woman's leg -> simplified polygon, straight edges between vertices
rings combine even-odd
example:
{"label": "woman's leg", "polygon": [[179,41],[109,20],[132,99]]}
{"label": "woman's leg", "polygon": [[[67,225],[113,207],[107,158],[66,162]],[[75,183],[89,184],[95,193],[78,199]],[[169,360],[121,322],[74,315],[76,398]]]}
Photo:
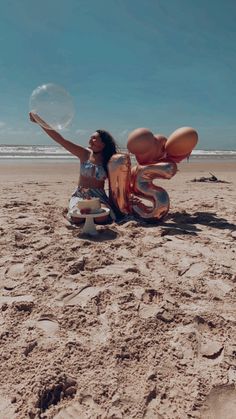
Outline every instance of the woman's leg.
{"label": "woman's leg", "polygon": [[74,210],[77,206],[77,203],[83,199],[81,198],[76,196],[72,196],[69,202],[68,211],[67,216],[68,220],[74,224],[80,224],[84,223],[85,219],[80,217],[76,215],[75,217],[73,214],[73,208]]}

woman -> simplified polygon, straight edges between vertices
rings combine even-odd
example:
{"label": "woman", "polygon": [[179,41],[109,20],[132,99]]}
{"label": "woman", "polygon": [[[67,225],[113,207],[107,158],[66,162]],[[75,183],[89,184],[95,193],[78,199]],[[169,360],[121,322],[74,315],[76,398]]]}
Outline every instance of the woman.
{"label": "woman", "polygon": [[[106,131],[102,130],[98,130],[91,135],[88,148],[75,144],[65,139],[59,133],[52,129],[42,120],[41,120],[39,116],[31,112],[30,113],[30,121],[44,124],[40,127],[55,141],[71,153],[80,159],[80,174],[78,187],[71,197],[69,204],[69,210],[73,209],[79,200],[95,197],[100,199],[101,203],[105,206],[110,208],[110,214],[112,219],[117,219],[115,214],[120,215],[116,208],[115,209],[105,192],[104,188],[108,173],[107,166],[108,162],[112,155],[117,154],[117,146],[112,136]],[[71,216],[71,221],[78,223],[85,221],[83,219],[76,216],[76,218]],[[105,216],[94,221],[103,223],[108,221],[109,217]]]}

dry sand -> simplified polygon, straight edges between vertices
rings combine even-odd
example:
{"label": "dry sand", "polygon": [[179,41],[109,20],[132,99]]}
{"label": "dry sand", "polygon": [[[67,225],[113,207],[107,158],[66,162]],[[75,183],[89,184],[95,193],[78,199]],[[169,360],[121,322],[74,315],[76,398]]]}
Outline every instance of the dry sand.
{"label": "dry sand", "polygon": [[[71,419],[95,418],[106,419],[136,418],[179,419],[191,418],[214,419],[232,419],[236,417],[236,305],[235,240],[236,162],[203,161],[180,164],[176,177],[162,183],[168,192],[171,200],[171,209],[165,220],[153,226],[135,221],[98,227],[99,235],[95,240],[81,235],[81,228],[72,228],[62,215],[71,193],[76,186],[77,166],[74,162],[63,163],[1,162],[0,285],[1,289],[0,306],[1,365],[0,419],[40,418]],[[191,182],[195,177],[208,176],[210,171],[226,183],[207,183]]]}

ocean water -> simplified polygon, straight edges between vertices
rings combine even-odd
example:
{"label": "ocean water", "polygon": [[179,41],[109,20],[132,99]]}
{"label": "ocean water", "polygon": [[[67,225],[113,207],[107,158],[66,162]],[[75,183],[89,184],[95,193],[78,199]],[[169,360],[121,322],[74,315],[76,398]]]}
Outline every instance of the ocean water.
{"label": "ocean water", "polygon": [[[54,160],[76,160],[77,158],[68,152],[60,146],[38,145],[0,145],[0,159],[37,159],[45,160],[49,159]],[[194,150],[189,158],[195,160],[208,159],[210,158],[215,159],[225,159],[236,160],[236,150]],[[123,149],[122,152],[128,151]]]}

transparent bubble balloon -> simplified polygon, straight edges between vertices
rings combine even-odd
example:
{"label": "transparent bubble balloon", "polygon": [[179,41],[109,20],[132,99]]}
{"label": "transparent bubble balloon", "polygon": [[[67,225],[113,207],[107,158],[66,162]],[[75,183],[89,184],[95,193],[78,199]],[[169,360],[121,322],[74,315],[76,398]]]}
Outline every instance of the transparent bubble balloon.
{"label": "transparent bubble balloon", "polygon": [[39,86],[32,93],[29,104],[30,112],[33,113],[36,120],[42,127],[51,129],[60,130],[66,127],[71,121],[75,113],[73,101],[71,97],[67,91],[62,87],[55,84],[50,83]]}

